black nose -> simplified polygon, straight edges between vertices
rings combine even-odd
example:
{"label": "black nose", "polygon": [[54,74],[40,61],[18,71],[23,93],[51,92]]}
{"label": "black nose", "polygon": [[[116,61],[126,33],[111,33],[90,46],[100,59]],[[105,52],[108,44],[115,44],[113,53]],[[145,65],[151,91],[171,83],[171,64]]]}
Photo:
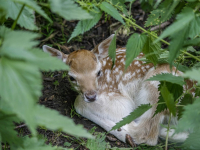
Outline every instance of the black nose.
{"label": "black nose", "polygon": [[86,93],[85,96],[86,97],[88,101],[93,102],[96,100],[96,92],[94,93]]}

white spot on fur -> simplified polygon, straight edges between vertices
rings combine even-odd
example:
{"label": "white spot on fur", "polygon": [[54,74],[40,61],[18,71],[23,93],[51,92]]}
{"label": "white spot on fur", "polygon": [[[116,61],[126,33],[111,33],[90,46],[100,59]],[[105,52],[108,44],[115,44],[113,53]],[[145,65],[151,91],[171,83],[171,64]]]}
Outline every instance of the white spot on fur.
{"label": "white spot on fur", "polygon": [[140,71],[140,69],[136,70],[137,73],[141,72]]}
{"label": "white spot on fur", "polygon": [[134,64],[134,65],[138,65],[139,63],[139,61],[135,61]]}
{"label": "white spot on fur", "polygon": [[64,57],[63,62],[66,63],[67,59],[66,57],[65,59]]}
{"label": "white spot on fur", "polygon": [[151,67],[148,65],[146,65],[147,70],[149,68]]}

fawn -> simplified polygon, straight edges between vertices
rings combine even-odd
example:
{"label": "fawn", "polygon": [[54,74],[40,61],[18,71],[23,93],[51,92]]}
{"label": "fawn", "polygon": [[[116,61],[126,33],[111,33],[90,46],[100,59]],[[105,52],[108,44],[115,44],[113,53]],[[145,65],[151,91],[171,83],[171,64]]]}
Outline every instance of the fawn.
{"label": "fawn", "polygon": [[[109,46],[114,36],[112,35],[95,47],[92,51],[82,50],[75,51],[67,55],[58,50],[45,45],[43,47],[43,51],[49,53],[53,56],[57,57],[71,67],[68,73],[72,81],[80,92],[75,101],[75,108],[78,113],[92,121],[108,131],[110,131],[113,126],[123,118],[131,113],[135,109],[142,104],[155,104],[158,100],[159,93],[158,88],[159,81],[144,81],[156,74],[171,72],[168,64],[157,65],[156,70],[152,64],[143,64],[143,62],[135,59],[124,73],[125,54],[126,50],[125,48],[120,48],[116,50],[116,60],[112,69],[112,61],[108,56],[108,52]],[[132,121],[131,123],[124,126],[119,130],[116,130],[109,132],[123,142],[127,142],[133,146],[136,144],[145,143],[149,145],[157,145],[158,137],[165,138],[167,133],[165,128],[160,126],[161,123],[164,123],[169,116],[169,112],[167,110],[152,117],[156,109],[156,104],[154,106],[138,118]],[[183,142],[187,137],[189,133],[181,133],[173,135],[175,130],[171,129],[169,133],[169,140],[179,142]],[[171,124],[177,125],[177,120],[174,116],[171,120]],[[181,72],[177,71],[175,75],[181,75]],[[175,74],[175,68],[173,68],[171,73]],[[144,56],[141,52],[138,58]]]}

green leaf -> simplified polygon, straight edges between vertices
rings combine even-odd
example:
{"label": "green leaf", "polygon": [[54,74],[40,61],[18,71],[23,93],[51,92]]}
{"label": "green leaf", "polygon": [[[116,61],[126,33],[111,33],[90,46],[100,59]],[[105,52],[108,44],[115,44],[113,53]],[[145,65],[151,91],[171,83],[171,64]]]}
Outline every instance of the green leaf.
{"label": "green leaf", "polygon": [[[14,58],[23,59],[32,59],[33,57],[28,51],[27,53],[27,49],[29,49],[32,47],[36,46],[39,42],[33,40],[38,37],[39,37],[39,35],[35,33],[28,32],[22,31],[11,31],[8,29],[4,27],[0,27],[0,36],[3,37],[3,42],[1,47],[0,48],[0,55],[5,56],[6,56],[16,59]],[[23,42],[23,43],[21,42],[22,40]]]}
{"label": "green leaf", "polygon": [[[29,112],[34,112],[34,105],[38,97],[41,96],[42,82],[41,78],[41,74],[38,69],[38,68],[33,65],[26,63],[23,61],[18,61],[4,57],[3,56],[0,60],[0,82],[1,80],[0,89],[0,96],[3,98],[0,100],[4,101],[9,105],[13,113],[16,113],[19,117],[20,118],[24,120],[33,134],[37,133],[36,132],[35,130],[36,126],[35,120],[31,119],[33,118],[33,114]],[[12,94],[10,91],[12,88]],[[21,106],[23,105],[24,107]]]}
{"label": "green leaf", "polygon": [[189,38],[194,39],[196,37],[200,35],[200,17],[198,16],[199,17],[195,16],[193,20],[191,22],[189,26],[189,29],[187,37],[191,37]]}
{"label": "green leaf", "polygon": [[92,19],[93,17],[88,13],[80,7],[78,7],[78,5],[73,2],[75,1],[69,0],[49,0],[51,9],[52,11],[53,12],[58,14],[62,17],[67,20],[77,20]]}
{"label": "green leaf", "polygon": [[107,146],[107,142],[105,140],[106,136],[105,133],[98,133],[96,137],[94,138],[96,139],[88,139],[86,145],[87,148],[91,150],[94,150],[98,148],[98,150],[104,150],[108,147],[105,146]]}
{"label": "green leaf", "polygon": [[167,107],[171,113],[175,116],[176,116],[176,107],[174,102],[174,98],[172,93],[170,93],[167,87],[165,81],[163,87],[162,85],[160,91],[162,96],[166,103]]}
{"label": "green leaf", "polygon": [[33,59],[29,59],[30,62],[36,66],[38,66],[39,69],[43,71],[48,71],[65,70],[69,70],[69,66],[68,66],[59,59],[58,59],[55,57],[50,56],[48,53],[44,53],[42,50],[34,48],[29,51],[32,56],[33,57],[34,57]]}
{"label": "green leaf", "polygon": [[69,38],[68,42],[73,38],[80,34],[82,34],[87,31],[90,30],[93,26],[97,24],[100,19],[102,15],[103,14],[99,11],[98,13],[91,13],[91,15],[95,18],[91,19],[88,19],[79,21],[74,30],[72,34],[71,35],[70,40]]}
{"label": "green leaf", "polygon": [[[194,103],[193,102],[193,98],[191,94],[187,93],[187,95],[186,93],[180,103],[180,105],[185,105]],[[177,107],[178,113],[178,118],[179,120],[182,116],[184,109],[184,107],[180,106],[182,107]]]}
{"label": "green leaf", "polygon": [[129,68],[128,67],[132,62],[140,53],[141,52],[143,47],[146,42],[147,38],[147,36],[143,34],[134,33],[128,40],[126,47],[126,54],[125,69]]}
{"label": "green leaf", "polygon": [[[83,129],[82,125],[75,125],[72,119],[70,119],[65,116],[59,115],[60,114],[56,111],[48,108],[43,107],[45,106],[37,105],[34,113],[35,117],[34,121],[39,125],[47,127],[49,129],[53,130],[57,130],[61,129],[62,131],[75,136],[80,136],[90,138],[92,138],[92,136]],[[50,116],[52,117],[49,117]]]}
{"label": "green leaf", "polygon": [[[181,86],[181,85],[168,82],[164,81],[160,81],[160,85],[159,83],[158,88],[159,92],[164,85],[165,83],[165,87],[166,85],[168,91],[173,95],[174,101],[178,99],[181,95],[183,92],[183,86]],[[159,99],[158,103],[154,116],[159,113],[165,110],[166,109],[167,109],[166,101],[165,100],[162,94],[159,94],[158,100]],[[159,104],[160,103],[162,104]],[[172,109],[173,111],[173,108]]]}
{"label": "green leaf", "polygon": [[188,31],[187,27],[182,30],[178,32],[175,33],[177,34],[172,35],[172,40],[169,47],[169,54],[170,58],[169,56],[169,62],[171,66],[174,60],[178,55],[180,51],[180,49],[181,49],[185,39],[185,37]]}
{"label": "green leaf", "polygon": [[0,141],[6,143],[20,145],[22,144],[22,139],[18,137],[18,135],[17,131],[14,130],[14,126],[15,128],[13,121],[18,121],[18,120],[15,115],[11,114],[5,114],[0,112],[0,131],[1,139]]}
{"label": "green leaf", "polygon": [[200,44],[200,38],[196,38],[194,39],[189,40],[185,41],[184,40],[184,45],[185,47],[190,46],[199,46]]}
{"label": "green leaf", "polygon": [[106,2],[102,2],[100,5],[100,8],[107,13],[117,20],[121,22],[123,24],[125,24],[121,16],[120,17],[120,13],[116,10],[118,9],[115,8],[110,4]]}
{"label": "green leaf", "polygon": [[171,12],[167,18],[166,15],[167,14],[169,9],[171,5],[171,2],[173,1],[167,0],[169,1],[164,1],[159,7],[159,8],[152,11],[150,15],[149,15],[145,24],[145,27],[156,25],[160,24],[166,21],[170,18],[171,18]]}
{"label": "green leaf", "polygon": [[[150,35],[149,34],[145,44],[144,45],[143,50],[142,50],[145,55],[147,55],[146,58],[151,61],[154,65],[156,65],[158,61],[159,55],[158,56],[160,49],[161,51],[161,44],[159,42],[155,43],[152,42],[156,39],[152,36]],[[153,31],[152,34],[154,34]]]}
{"label": "green leaf", "polygon": [[198,69],[193,68],[192,70],[186,71],[183,75],[183,77],[187,77],[194,80],[198,81],[199,84],[200,82],[200,75],[199,77],[200,72],[200,68]]}
{"label": "green leaf", "polygon": [[[177,34],[174,34],[180,31],[181,32],[184,28],[184,31],[186,27],[187,28],[190,23],[195,17],[195,16],[194,12],[192,8],[186,7],[186,9],[185,7],[181,13],[177,15],[176,21],[166,29],[164,31],[161,35],[155,42],[159,41],[159,40],[164,38],[168,36],[175,35]],[[179,36],[178,38],[180,38]]]}
{"label": "green leaf", "polygon": [[[30,30],[36,30],[38,29],[35,24],[35,20],[34,11],[31,9],[27,7],[25,7],[22,12],[19,18],[17,23],[22,27],[23,27]],[[12,1],[13,0],[0,0],[1,6],[2,7],[7,10],[7,16],[5,17],[10,18],[14,20],[16,19],[23,5]]]}
{"label": "green leaf", "polygon": [[161,73],[163,74],[158,74],[146,80],[147,81],[165,81],[169,82],[183,86],[185,84],[184,79],[183,77],[179,76],[172,75],[171,73]]}
{"label": "green leaf", "polygon": [[112,4],[115,5],[119,6],[117,7],[120,8],[121,11],[127,16],[128,16],[128,10],[125,8],[128,7],[124,4],[125,2],[125,0],[112,0]]}
{"label": "green leaf", "polygon": [[191,132],[194,129],[199,129],[200,119],[199,115],[200,113],[200,98],[196,98],[194,101],[194,103],[186,106],[184,107],[185,111],[184,111],[181,119],[180,119],[176,129],[176,133],[182,132],[190,130]]}
{"label": "green leaf", "polygon": [[194,129],[193,133],[190,133],[190,134],[183,144],[182,146],[184,149],[191,150],[198,150],[200,147],[200,132],[199,128],[195,130]]}
{"label": "green leaf", "polygon": [[19,4],[24,4],[28,7],[34,10],[39,14],[45,18],[49,21],[52,22],[52,20],[46,15],[48,14],[44,14],[46,13],[40,8],[42,7],[38,6],[36,2],[32,0],[11,0],[14,2],[21,3]]}
{"label": "green leaf", "polygon": [[[180,0],[172,0],[173,3],[172,4],[167,10],[167,14],[165,14],[165,18],[162,19],[165,20],[166,20],[176,7],[180,2]],[[169,1],[170,0],[168,0],[168,1]]]}
{"label": "green leaf", "polygon": [[134,120],[139,117],[152,107],[151,105],[147,104],[143,104],[141,105],[132,112],[127,117],[123,118],[123,120],[117,123],[116,124],[111,130],[115,130],[118,129],[123,126],[127,124],[128,124]]}
{"label": "green leaf", "polygon": [[[16,149],[16,147],[10,147],[17,150],[64,150],[64,148],[59,147],[55,146],[53,147],[50,145],[46,145],[44,140],[42,139],[40,139],[40,140],[35,137],[30,138],[26,137],[25,136],[23,146],[19,147],[19,145]],[[65,150],[67,150],[66,148]]]}
{"label": "green leaf", "polygon": [[113,64],[115,63],[116,51],[116,36],[115,34],[110,44],[108,52],[109,56],[112,60]]}

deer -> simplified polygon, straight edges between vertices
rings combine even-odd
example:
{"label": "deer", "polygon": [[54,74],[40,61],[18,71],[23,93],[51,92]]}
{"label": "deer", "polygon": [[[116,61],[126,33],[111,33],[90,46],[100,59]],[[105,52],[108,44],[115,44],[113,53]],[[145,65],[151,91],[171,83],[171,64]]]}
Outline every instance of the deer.
{"label": "deer", "polygon": [[[109,47],[114,35],[114,34],[103,41],[90,51],[88,50],[78,50],[66,55],[63,52],[43,44],[43,51],[48,53],[52,56],[62,60],[64,63],[70,67],[68,74],[72,83],[79,92],[74,104],[76,112],[100,126],[107,131],[123,142],[128,143],[132,146],[143,143],[150,145],[156,145],[159,137],[161,138],[165,138],[167,134],[167,129],[161,126],[160,124],[164,124],[169,117],[169,111],[164,111],[153,116],[156,110],[156,104],[158,101],[159,93],[158,89],[159,81],[145,81],[149,78],[157,74],[166,73],[172,73],[181,76],[182,72],[178,71],[174,68],[170,69],[168,64],[157,65],[156,69],[152,63],[144,63],[138,59],[145,55],[141,52],[136,60],[135,58],[124,73],[125,63],[125,58],[126,48],[120,48],[116,49],[116,58],[114,66],[112,66],[112,61],[108,54]],[[142,104],[150,104],[154,107],[148,110],[141,116],[130,123],[123,126],[119,129],[110,131],[116,124]],[[169,134],[169,141],[182,142],[188,137],[188,133],[186,132],[174,134],[174,129],[170,129]],[[177,125],[177,117],[172,117],[170,124]]]}

